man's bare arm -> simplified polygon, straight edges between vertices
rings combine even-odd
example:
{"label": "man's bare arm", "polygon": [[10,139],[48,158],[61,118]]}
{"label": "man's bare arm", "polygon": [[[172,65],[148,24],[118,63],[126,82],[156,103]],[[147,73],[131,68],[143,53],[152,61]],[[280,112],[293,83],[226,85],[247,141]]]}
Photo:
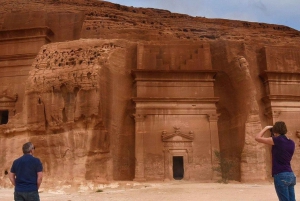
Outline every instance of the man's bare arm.
{"label": "man's bare arm", "polygon": [[37,175],[37,184],[38,190],[42,182],[43,176],[43,172],[38,172]]}
{"label": "man's bare arm", "polygon": [[9,178],[12,184],[15,186],[15,173],[9,172]]}

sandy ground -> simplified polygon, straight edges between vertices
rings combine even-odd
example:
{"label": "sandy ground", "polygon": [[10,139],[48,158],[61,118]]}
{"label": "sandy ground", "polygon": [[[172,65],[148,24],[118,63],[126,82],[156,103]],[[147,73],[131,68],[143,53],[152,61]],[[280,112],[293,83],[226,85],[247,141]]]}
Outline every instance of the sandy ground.
{"label": "sandy ground", "polygon": [[[255,184],[251,184],[231,183],[227,184],[215,183],[201,183],[181,181],[171,181],[173,182],[155,183],[136,183],[134,182],[114,183],[99,190],[103,192],[99,192],[87,190],[80,192],[65,192],[61,190],[51,191],[41,189],[40,195],[41,201],[142,201],[181,201],[185,200],[190,201],[244,201],[273,201],[278,200],[272,183]],[[6,189],[0,188],[0,201],[13,201],[13,189]],[[300,201],[300,185],[295,187],[296,195],[296,199]]]}

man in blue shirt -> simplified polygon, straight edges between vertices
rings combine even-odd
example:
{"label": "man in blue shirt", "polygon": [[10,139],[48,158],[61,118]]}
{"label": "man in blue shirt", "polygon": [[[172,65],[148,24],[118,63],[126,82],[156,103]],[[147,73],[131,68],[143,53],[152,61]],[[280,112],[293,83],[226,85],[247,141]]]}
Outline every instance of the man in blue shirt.
{"label": "man in blue shirt", "polygon": [[43,172],[42,174],[43,168],[40,159],[34,157],[33,155],[35,148],[31,142],[26,142],[22,148],[24,155],[14,161],[10,171],[9,178],[11,182],[15,187],[14,198],[15,201],[40,201],[38,190],[42,182]]}

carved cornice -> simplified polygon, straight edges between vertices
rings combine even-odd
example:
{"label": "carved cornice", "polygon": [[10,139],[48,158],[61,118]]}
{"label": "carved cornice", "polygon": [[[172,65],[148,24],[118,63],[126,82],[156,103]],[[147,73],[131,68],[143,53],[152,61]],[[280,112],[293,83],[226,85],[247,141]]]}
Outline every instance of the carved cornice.
{"label": "carved cornice", "polygon": [[288,101],[292,102],[296,101],[296,102],[300,101],[300,94],[299,96],[297,95],[270,95],[263,97],[262,100],[265,104],[266,103],[273,101]]}
{"label": "carved cornice", "polygon": [[260,74],[261,79],[266,83],[267,82],[295,82],[295,81],[299,82],[300,80],[300,72],[295,72],[271,71],[267,71],[267,70]]}
{"label": "carved cornice", "polygon": [[135,122],[140,122],[144,121],[147,115],[145,114],[133,114],[132,116],[135,120]]}
{"label": "carved cornice", "polygon": [[220,114],[207,114],[208,119],[210,122],[213,121],[218,121]]}
{"label": "carved cornice", "polygon": [[137,102],[191,102],[208,103],[216,103],[220,100],[219,99],[218,97],[214,97],[196,98],[172,98],[154,97],[136,97],[132,98],[132,101]]}
{"label": "carved cornice", "polygon": [[132,75],[135,79],[135,81],[173,81],[190,82],[209,81],[213,82],[215,77],[217,73],[217,71],[213,70],[152,70],[134,69],[136,70],[132,70]]}
{"label": "carved cornice", "polygon": [[13,96],[9,96],[4,93],[5,94],[0,94],[0,103],[9,102],[16,102],[18,99],[18,95],[16,94]]}
{"label": "carved cornice", "polygon": [[162,135],[161,135],[163,143],[164,142],[168,142],[173,141],[172,138],[178,136],[182,137],[184,139],[180,141],[190,141],[190,142],[194,140],[194,133],[195,132],[191,131],[190,130],[188,134],[185,134],[180,131],[180,127],[173,127],[175,131],[173,132],[175,133],[167,133],[166,131],[162,131]]}
{"label": "carved cornice", "polygon": [[0,55],[0,61],[15,60],[21,60],[30,59],[34,59],[37,55],[37,53],[30,53],[28,54],[23,54],[7,55]]}
{"label": "carved cornice", "polygon": [[50,28],[46,27],[34,27],[30,28],[22,29],[4,30],[1,30],[0,33],[0,41],[20,40],[25,40],[33,38],[44,38],[49,41],[52,41],[48,38],[53,35],[55,34],[53,32]]}

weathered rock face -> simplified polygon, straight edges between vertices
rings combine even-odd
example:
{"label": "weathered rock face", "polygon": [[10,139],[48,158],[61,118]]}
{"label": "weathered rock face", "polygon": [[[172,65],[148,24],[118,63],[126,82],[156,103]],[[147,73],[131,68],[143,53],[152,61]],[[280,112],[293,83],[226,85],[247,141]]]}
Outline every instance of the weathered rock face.
{"label": "weathered rock face", "polygon": [[[36,146],[36,155],[40,157],[43,162],[46,175],[46,182],[55,184],[55,175],[59,175],[59,181],[78,182],[87,180],[101,182],[113,179],[113,159],[118,153],[110,151],[113,147],[114,151],[118,151],[116,144],[110,145],[110,132],[122,133],[122,135],[129,135],[128,138],[133,138],[134,133],[132,129],[134,125],[131,118],[125,118],[131,114],[127,112],[126,104],[130,103],[132,87],[131,71],[132,67],[131,55],[136,53],[136,45],[127,41],[101,40],[80,40],[72,42],[50,44],[42,47],[34,62],[26,83],[23,111],[9,119],[9,123],[1,126],[2,139],[11,138],[9,143],[3,147],[6,152],[12,152],[18,155],[20,151],[12,151],[21,144],[11,146],[11,142],[22,137],[33,142]],[[134,168],[132,160],[133,154],[128,153],[128,159],[125,178],[133,174],[128,171]],[[13,158],[5,158],[5,169],[8,170]],[[127,146],[133,146],[133,139],[128,141]]]}
{"label": "weathered rock face", "polygon": [[[21,155],[21,144],[31,140],[37,148],[35,154],[43,161],[45,174],[44,187],[107,182],[114,180],[165,180],[180,179],[204,181],[218,179],[218,175],[212,170],[219,165],[214,153],[219,150],[223,158],[234,161],[233,179],[240,181],[257,181],[270,179],[270,166],[269,147],[255,143],[254,136],[261,128],[278,120],[286,121],[288,128],[288,136],[298,143],[299,98],[300,62],[300,32],[284,26],[204,18],[175,14],[162,10],[127,7],[99,1],[41,1],[16,0],[4,1],[0,11],[0,124],[1,186],[8,186],[9,182],[6,174],[15,158]],[[292,166],[298,176],[300,159],[297,148]]]}

